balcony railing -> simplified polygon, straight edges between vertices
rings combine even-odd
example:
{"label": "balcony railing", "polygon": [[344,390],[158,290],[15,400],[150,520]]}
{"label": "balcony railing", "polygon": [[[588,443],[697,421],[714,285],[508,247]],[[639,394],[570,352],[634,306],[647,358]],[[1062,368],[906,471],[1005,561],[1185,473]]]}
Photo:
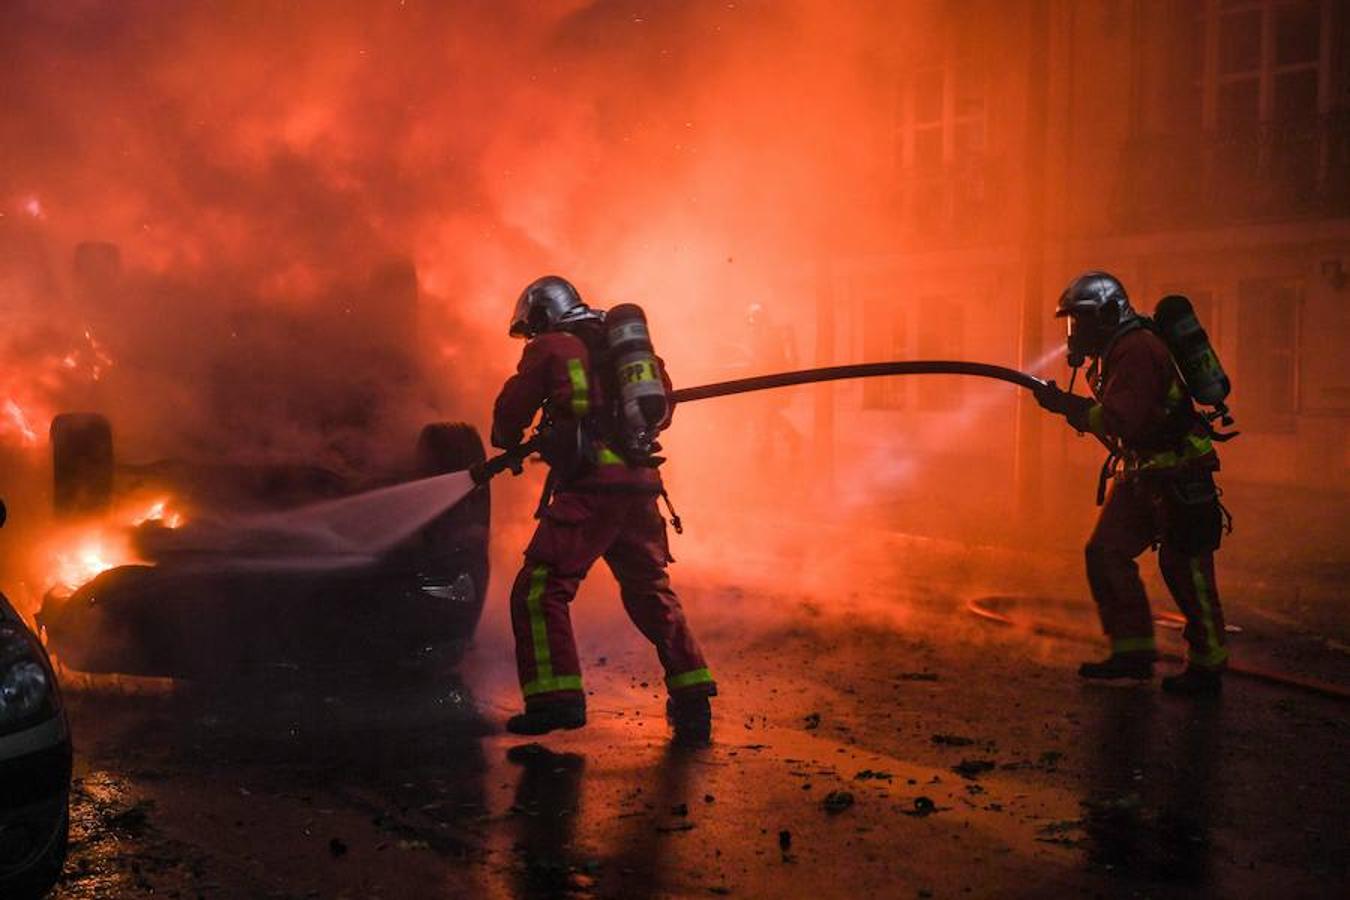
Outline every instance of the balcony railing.
{"label": "balcony railing", "polygon": [[1189,225],[1208,225],[1231,222],[1350,216],[1350,111],[1339,111],[1329,115],[1224,132],[1141,136],[1125,146],[1115,206],[1119,226],[1135,231]]}

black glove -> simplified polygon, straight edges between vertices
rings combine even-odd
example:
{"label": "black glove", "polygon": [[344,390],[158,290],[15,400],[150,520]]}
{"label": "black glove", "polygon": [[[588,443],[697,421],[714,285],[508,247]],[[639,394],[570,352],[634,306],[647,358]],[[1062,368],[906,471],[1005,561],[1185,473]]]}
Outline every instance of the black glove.
{"label": "black glove", "polygon": [[1049,412],[1064,416],[1072,421],[1085,421],[1088,410],[1095,404],[1091,398],[1075,394],[1063,390],[1052,380],[1034,389],[1033,392],[1038,404]]}

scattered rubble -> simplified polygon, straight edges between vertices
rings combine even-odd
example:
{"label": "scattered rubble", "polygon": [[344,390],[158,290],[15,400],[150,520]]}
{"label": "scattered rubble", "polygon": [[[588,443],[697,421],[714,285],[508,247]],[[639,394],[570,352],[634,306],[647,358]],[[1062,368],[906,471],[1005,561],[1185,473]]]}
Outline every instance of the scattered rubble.
{"label": "scattered rubble", "polygon": [[919,796],[914,799],[913,804],[913,810],[909,811],[902,811],[905,815],[913,817],[925,817],[933,814],[939,810],[932,799],[926,796]]}
{"label": "scattered rubble", "polygon": [[990,760],[970,759],[964,759],[958,764],[951,767],[952,771],[964,778],[973,779],[984,773],[991,771],[996,768],[996,763]]}
{"label": "scattered rubble", "polygon": [[842,812],[854,805],[855,799],[852,793],[845,791],[832,791],[823,799],[822,804],[825,811],[830,814],[837,814]]}

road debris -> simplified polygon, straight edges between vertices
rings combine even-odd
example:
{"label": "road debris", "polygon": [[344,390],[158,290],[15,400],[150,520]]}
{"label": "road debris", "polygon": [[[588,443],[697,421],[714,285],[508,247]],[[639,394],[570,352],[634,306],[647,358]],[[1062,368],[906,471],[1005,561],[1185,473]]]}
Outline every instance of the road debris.
{"label": "road debris", "polygon": [[852,793],[845,791],[832,791],[823,799],[822,804],[825,811],[831,815],[841,813],[854,805],[855,799]]}
{"label": "road debris", "polygon": [[984,773],[991,771],[996,768],[996,763],[990,760],[964,759],[958,764],[951,767],[952,771],[964,778],[973,779]]}
{"label": "road debris", "polygon": [[932,799],[926,796],[919,796],[914,799],[913,804],[913,810],[903,811],[905,815],[913,817],[926,817],[939,811]]}

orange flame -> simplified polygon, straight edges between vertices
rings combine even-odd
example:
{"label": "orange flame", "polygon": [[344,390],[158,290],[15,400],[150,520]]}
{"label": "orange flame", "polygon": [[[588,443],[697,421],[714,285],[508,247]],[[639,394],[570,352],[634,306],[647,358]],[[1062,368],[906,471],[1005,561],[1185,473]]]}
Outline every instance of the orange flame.
{"label": "orange flame", "polygon": [[55,350],[36,357],[11,361],[4,372],[0,374],[0,442],[9,441],[24,447],[34,447],[38,445],[55,413],[63,404],[63,398],[69,399],[70,389],[79,385],[98,383],[115,363],[113,357],[90,329],[86,328],[75,346]]}
{"label": "orange flame", "polygon": [[46,542],[41,551],[41,570],[48,574],[48,589],[68,593],[76,590],[103,572],[118,566],[147,563],[135,553],[132,537],[134,529],[150,524],[168,528],[180,528],[186,521],[184,515],[173,508],[171,497],[160,497],[150,501],[128,502],[102,518],[61,529]]}
{"label": "orange flame", "polygon": [[0,418],[0,437],[9,434],[15,435],[23,446],[29,447],[34,446],[38,443],[38,435],[32,426],[28,413],[12,397],[5,400]]}

